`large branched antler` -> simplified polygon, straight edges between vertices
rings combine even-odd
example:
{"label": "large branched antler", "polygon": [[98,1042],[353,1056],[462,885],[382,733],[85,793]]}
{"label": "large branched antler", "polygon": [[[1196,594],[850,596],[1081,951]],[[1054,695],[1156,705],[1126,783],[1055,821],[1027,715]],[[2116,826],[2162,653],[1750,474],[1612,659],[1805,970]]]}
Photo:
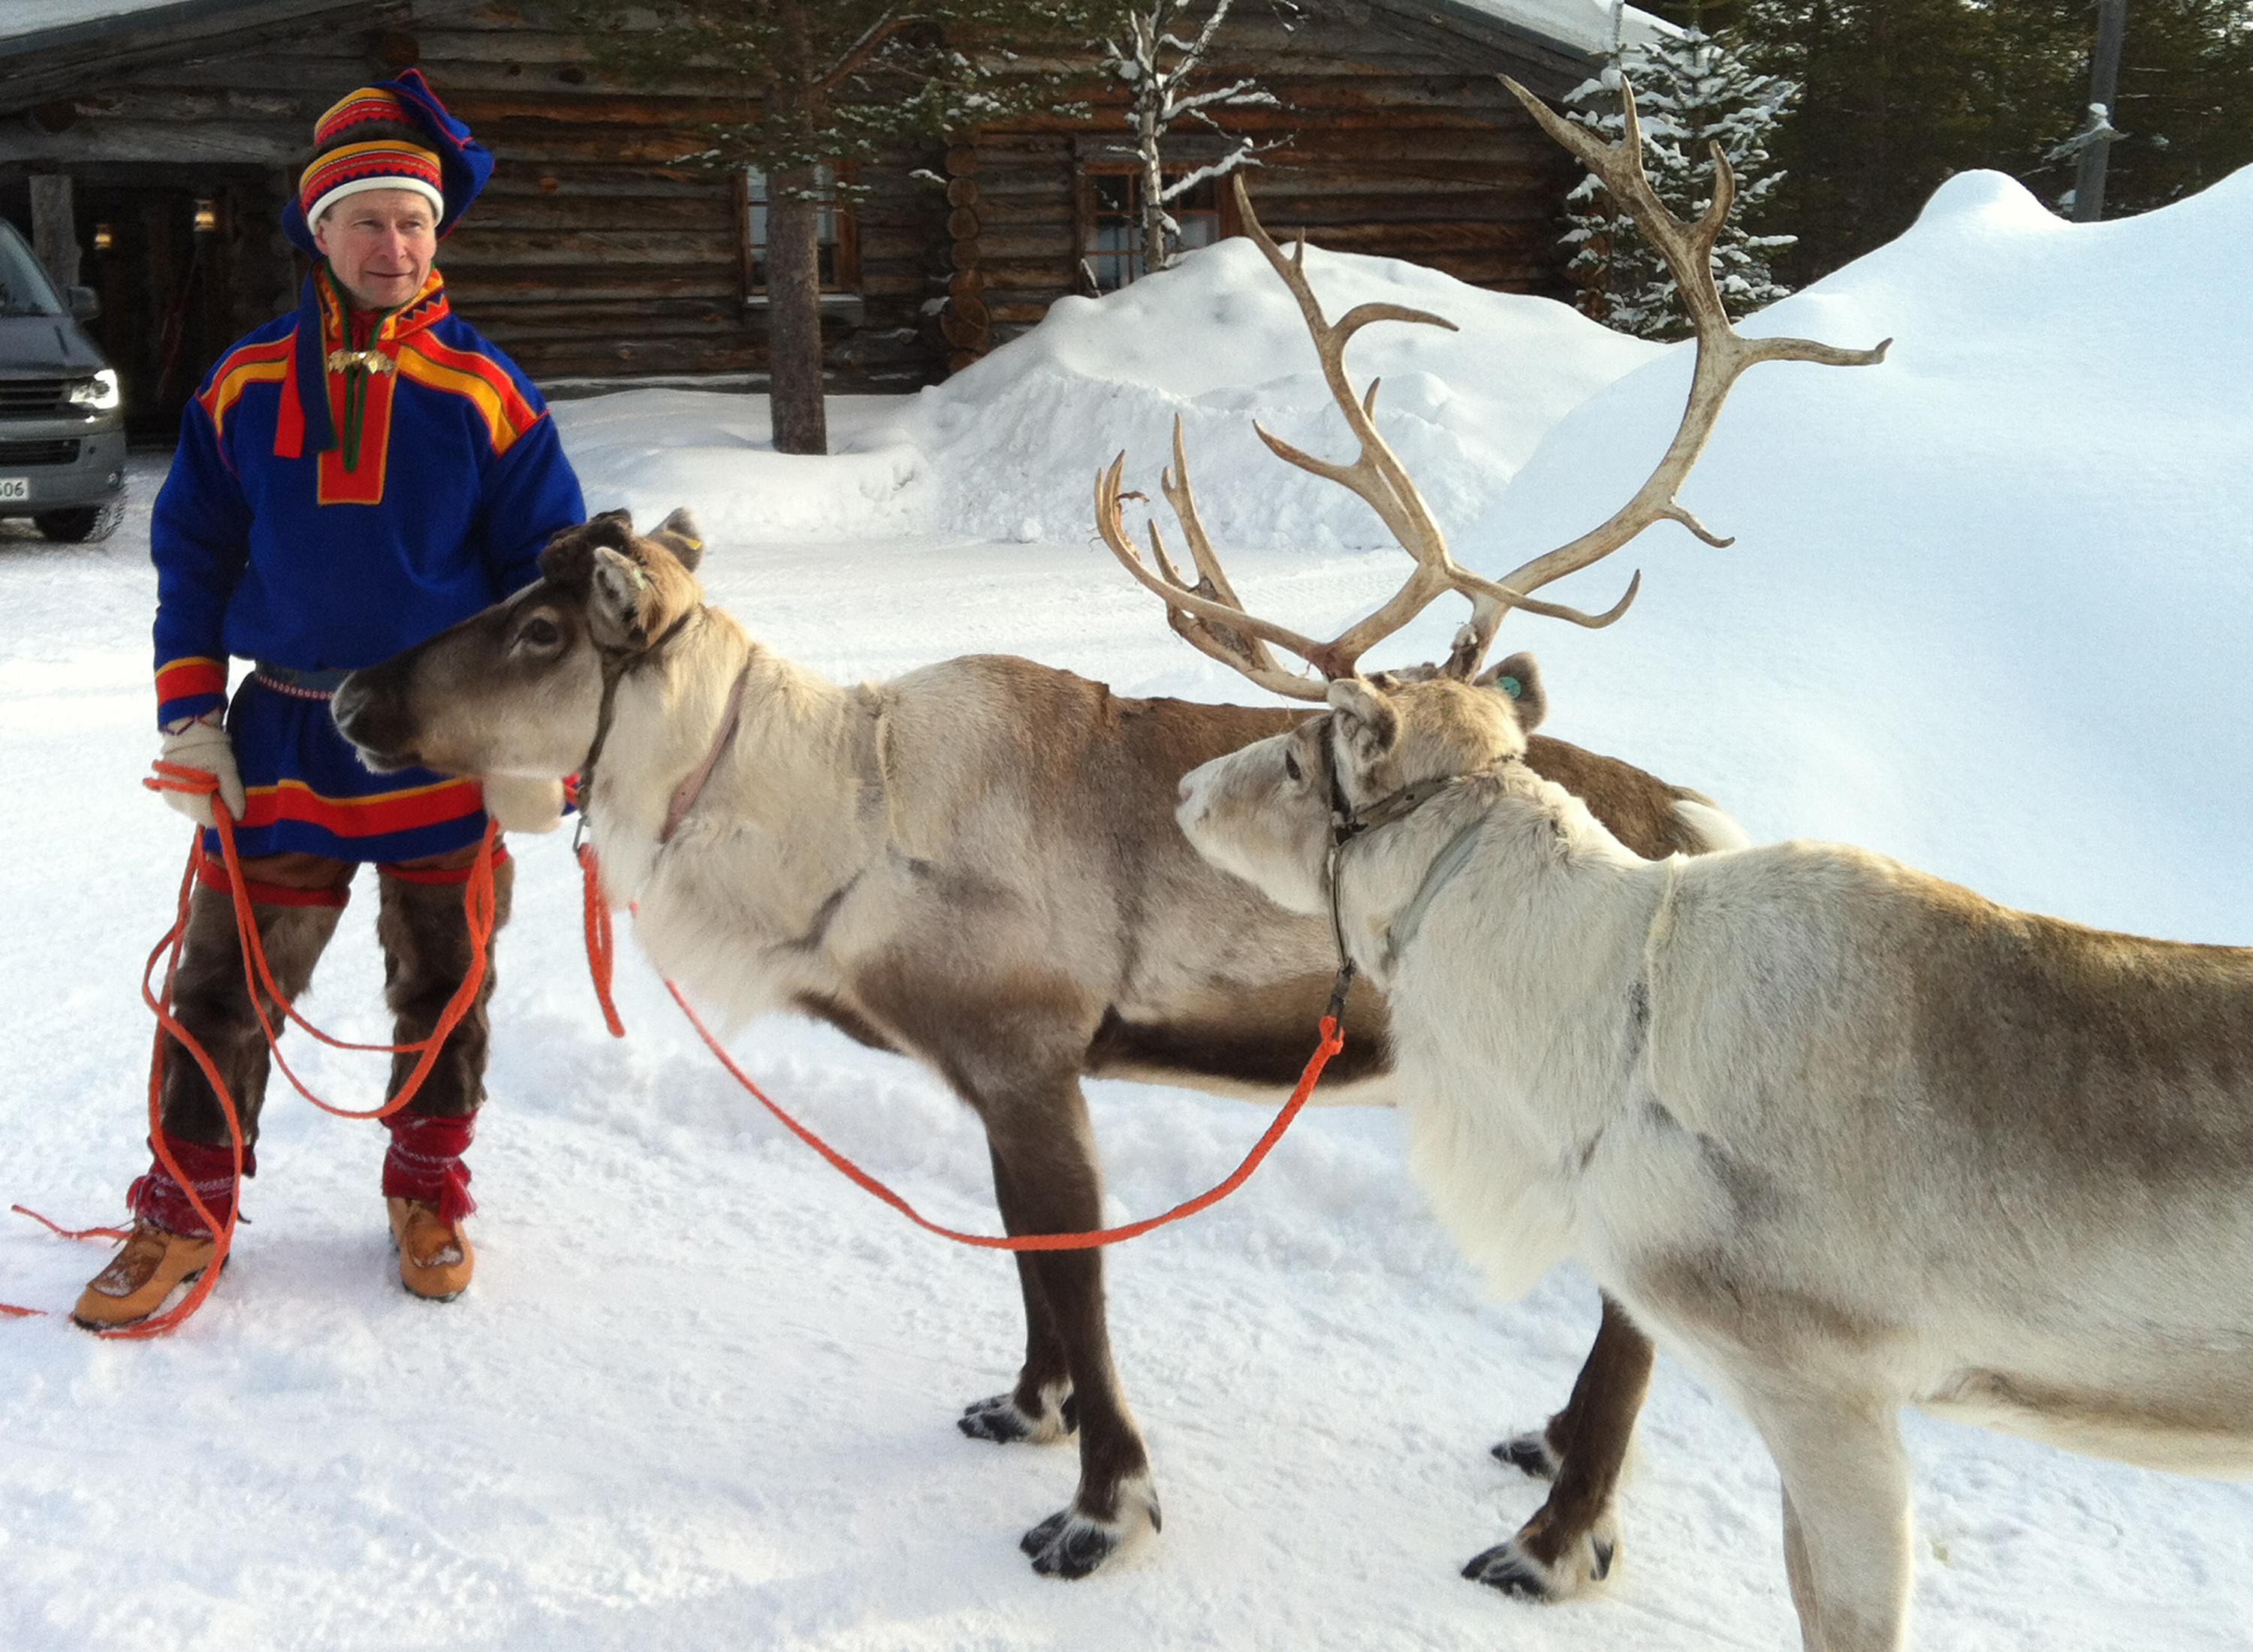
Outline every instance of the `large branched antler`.
{"label": "large branched antler", "polygon": [[1308,662],[1327,679],[1350,675],[1366,649],[1405,626],[1440,596],[1454,589],[1587,625],[1606,625],[1623,613],[1636,588],[1601,617],[1535,600],[1474,575],[1452,560],[1442,532],[1401,463],[1375,426],[1373,413],[1379,380],[1357,397],[1343,367],[1343,347],[1361,328],[1384,319],[1455,328],[1453,323],[1427,312],[1387,303],[1364,303],[1329,323],[1305,272],[1303,236],[1287,258],[1261,226],[1239,177],[1231,179],[1237,207],[1247,233],[1295,296],[1316,347],[1325,379],[1361,449],[1352,464],[1334,463],[1311,456],[1254,423],[1255,431],[1270,450],[1292,464],[1344,486],[1368,503],[1416,563],[1407,580],[1386,603],[1328,642],[1318,642],[1245,612],[1201,525],[1189,479],[1180,419],[1174,422],[1174,464],[1162,476],[1161,487],[1181,525],[1199,575],[1194,586],[1182,579],[1169,559],[1154,521],[1147,525],[1155,568],[1146,566],[1123,525],[1120,487],[1124,454],[1097,478],[1097,520],[1106,543],[1138,580],[1166,600],[1171,628],[1198,649],[1277,694],[1319,701],[1326,687],[1285,667],[1266,646],[1270,643]]}
{"label": "large branched antler", "polygon": [[1254,424],[1260,439],[1284,461],[1346,487],[1370,505],[1416,565],[1388,602],[1326,643],[1313,640],[1244,610],[1197,517],[1178,416],[1174,426],[1174,463],[1161,484],[1186,537],[1199,578],[1191,585],[1171,562],[1154,521],[1147,526],[1155,569],[1145,564],[1122,522],[1121,488],[1124,454],[1097,478],[1098,524],[1106,542],[1133,577],[1167,601],[1169,625],[1196,648],[1275,693],[1319,701],[1327,687],[1281,665],[1268,645],[1298,656],[1329,680],[1353,673],[1366,649],[1405,626],[1440,595],[1456,590],[1472,600],[1473,617],[1460,631],[1443,670],[1466,680],[1476,673],[1503,614],[1513,607],[1590,627],[1608,625],[1622,615],[1640,590],[1639,571],[1615,606],[1598,615],[1533,598],[1531,591],[1601,560],[1658,520],[1676,520],[1709,545],[1726,546],[1678,503],[1676,495],[1706,443],[1726,394],[1742,372],[1761,361],[1790,359],[1849,366],[1881,361],[1890,339],[1868,351],[1846,350],[1795,338],[1746,339],[1732,327],[1712,271],[1712,254],[1735,199],[1734,175],[1716,143],[1714,200],[1693,227],[1676,218],[1659,199],[1644,172],[1632,87],[1622,79],[1625,135],[1611,145],[1555,115],[1515,81],[1503,78],[1538,122],[1594,172],[1665,258],[1696,327],[1696,366],[1682,421],[1661,462],[1627,504],[1600,526],[1524,564],[1500,582],[1479,576],[1453,561],[1437,522],[1372,418],[1379,380],[1357,397],[1343,370],[1343,347],[1362,327],[1383,319],[1455,328],[1441,317],[1398,305],[1366,303],[1329,323],[1305,274],[1303,234],[1287,259],[1260,225],[1239,176],[1231,179],[1243,227],[1299,303],[1331,393],[1361,449],[1350,464],[1318,459]]}
{"label": "large branched antler", "polygon": [[[1850,350],[1797,338],[1747,338],[1734,330],[1713,275],[1712,254],[1736,199],[1734,173],[1719,142],[1710,145],[1714,173],[1712,199],[1695,225],[1685,224],[1665,206],[1646,176],[1634,89],[1623,74],[1620,84],[1625,129],[1619,142],[1606,143],[1587,128],[1558,115],[1518,82],[1504,75],[1503,81],[1548,134],[1574,154],[1632,219],[1666,261],[1695,330],[1696,352],[1691,386],[1678,429],[1657,467],[1627,504],[1601,526],[1523,564],[1498,582],[1511,591],[1533,590],[1608,556],[1658,520],[1675,520],[1708,545],[1725,547],[1734,540],[1713,534],[1676,497],[1709,438],[1723,402],[1740,374],[1762,361],[1792,359],[1836,366],[1873,365],[1885,359],[1890,338],[1870,350]],[[1474,597],[1474,617],[1458,638],[1449,667],[1465,675],[1475,672],[1509,604],[1482,594]]]}

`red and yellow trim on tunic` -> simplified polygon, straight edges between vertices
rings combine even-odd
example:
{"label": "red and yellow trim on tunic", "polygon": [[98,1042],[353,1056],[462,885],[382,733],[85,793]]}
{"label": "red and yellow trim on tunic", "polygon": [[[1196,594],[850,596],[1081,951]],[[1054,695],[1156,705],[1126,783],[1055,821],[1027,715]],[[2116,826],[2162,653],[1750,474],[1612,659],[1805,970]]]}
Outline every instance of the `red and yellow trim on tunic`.
{"label": "red and yellow trim on tunic", "polygon": [[[319,455],[317,498],[320,504],[380,505],[387,483],[390,427],[402,338],[415,336],[450,312],[441,275],[434,266],[413,299],[385,317],[366,347],[391,366],[391,369],[366,372],[357,466],[347,469],[341,444]],[[324,358],[349,347],[349,320],[329,282],[315,282],[321,310]],[[346,371],[324,369],[324,384],[333,426],[340,433],[345,426]]]}
{"label": "red and yellow trim on tunic", "polygon": [[289,373],[292,339],[286,336],[280,339],[245,345],[228,355],[213,372],[207,387],[197,398],[222,438],[227,416],[247,387],[253,383],[282,381]]}
{"label": "red and yellow trim on tunic", "polygon": [[455,349],[422,332],[403,341],[397,359],[398,373],[432,388],[463,396],[475,407],[484,421],[496,457],[503,456],[541,415],[532,408],[506,369],[482,354]]}
{"label": "red and yellow trim on tunic", "polygon": [[478,813],[482,808],[482,791],[477,780],[456,778],[414,788],[350,798],[334,798],[320,795],[301,780],[284,779],[274,784],[248,788],[242,828],[256,830],[287,819],[314,825],[342,839],[376,837],[444,824]]}
{"label": "red and yellow trim on tunic", "polygon": [[225,696],[228,673],[227,661],[206,657],[185,657],[159,666],[155,674],[157,698],[160,703],[205,694]]}
{"label": "red and yellow trim on tunic", "polygon": [[[318,454],[317,501],[322,504],[381,505],[387,479],[390,430],[396,371],[377,371],[366,373],[361,427],[356,468],[347,468],[342,443]],[[345,430],[348,387],[345,372],[328,372],[325,381],[333,429]],[[395,349],[379,344],[370,346],[396,363]]]}

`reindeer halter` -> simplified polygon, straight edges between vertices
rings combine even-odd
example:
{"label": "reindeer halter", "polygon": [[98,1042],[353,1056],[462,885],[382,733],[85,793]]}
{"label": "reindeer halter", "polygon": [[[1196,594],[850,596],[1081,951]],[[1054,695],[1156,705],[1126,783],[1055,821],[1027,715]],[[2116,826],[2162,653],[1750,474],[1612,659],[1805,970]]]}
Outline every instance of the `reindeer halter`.
{"label": "reindeer halter", "polygon": [[[1358,811],[1345,798],[1332,745],[1327,735],[1322,742],[1331,805],[1331,842],[1324,861],[1333,938],[1341,961],[1330,1011],[1336,1014],[1357,970],[1345,942],[1341,903],[1341,875],[1345,848],[1365,834],[1395,823],[1461,783],[1497,773],[1507,763],[1524,762],[1521,753],[1505,756],[1492,767],[1430,778],[1399,788]],[[1485,817],[1479,815],[1461,828],[1429,865],[1415,893],[1386,927],[1387,961],[1396,958],[1419,926],[1431,901],[1468,858]]]}

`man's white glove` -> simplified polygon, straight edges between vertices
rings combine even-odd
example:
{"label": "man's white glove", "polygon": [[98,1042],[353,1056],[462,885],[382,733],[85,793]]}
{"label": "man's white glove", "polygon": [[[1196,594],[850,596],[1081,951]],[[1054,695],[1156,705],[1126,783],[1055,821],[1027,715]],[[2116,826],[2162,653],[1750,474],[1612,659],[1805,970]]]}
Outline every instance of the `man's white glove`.
{"label": "man's white glove", "polygon": [[556,829],[561,824],[564,798],[563,784],[560,779],[538,779],[495,775],[482,779],[485,810],[505,833],[543,833]]}
{"label": "man's white glove", "polygon": [[[247,797],[228,735],[217,711],[165,731],[160,756],[165,762],[213,775],[218,779],[219,793],[234,821],[242,820]],[[162,788],[158,793],[170,807],[207,828],[216,825],[209,793]]]}

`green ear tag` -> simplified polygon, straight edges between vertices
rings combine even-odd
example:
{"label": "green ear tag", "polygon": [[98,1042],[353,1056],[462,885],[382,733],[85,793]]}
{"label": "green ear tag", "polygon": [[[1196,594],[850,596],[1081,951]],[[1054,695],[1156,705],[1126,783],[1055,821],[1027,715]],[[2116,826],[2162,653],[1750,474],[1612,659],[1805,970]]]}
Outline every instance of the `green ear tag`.
{"label": "green ear tag", "polygon": [[1522,684],[1516,677],[1504,675],[1497,680],[1497,686],[1510,697],[1515,700],[1522,697]]}

